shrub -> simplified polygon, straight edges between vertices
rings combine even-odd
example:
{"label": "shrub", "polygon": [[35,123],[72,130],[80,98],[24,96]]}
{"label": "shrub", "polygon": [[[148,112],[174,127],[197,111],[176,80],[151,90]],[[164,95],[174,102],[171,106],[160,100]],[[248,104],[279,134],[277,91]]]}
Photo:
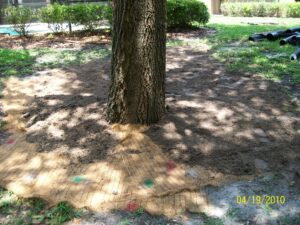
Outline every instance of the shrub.
{"label": "shrub", "polygon": [[35,11],[25,7],[18,7],[10,6],[6,8],[5,8],[3,12],[6,20],[8,23],[13,25],[14,30],[18,33],[23,36],[26,36],[28,33],[28,26],[29,28],[31,22],[35,19]]}
{"label": "shrub", "polygon": [[245,16],[249,17],[253,16],[260,17],[300,17],[300,3],[281,3],[253,2],[250,2],[246,3],[223,3],[221,6],[221,10],[224,16]]}
{"label": "shrub", "polygon": [[[104,20],[108,20],[110,24],[112,24],[113,16],[112,8],[110,5],[92,4],[85,4],[63,5],[56,3],[43,8],[39,9],[39,19],[43,22],[48,23],[49,28],[56,32],[64,31],[65,27],[64,28],[64,23],[80,25],[84,26],[84,29],[93,32],[100,24]],[[169,27],[189,27],[195,22],[199,24],[206,24],[209,19],[209,14],[206,5],[198,0],[167,0],[167,21]]]}
{"label": "shrub", "polygon": [[274,4],[270,5],[268,8],[267,6],[268,13],[270,17],[283,17],[283,14],[284,16],[282,9],[281,11],[282,4]]}
{"label": "shrub", "polygon": [[191,26],[193,22],[196,22],[200,24],[205,24],[208,22],[209,18],[209,14],[206,6],[204,3],[197,0],[168,0],[167,3],[167,21],[168,27],[187,27]]}
{"label": "shrub", "polygon": [[84,29],[89,31],[93,33],[103,19],[108,19],[110,22],[112,19],[112,11],[111,7],[105,5],[95,4],[83,4],[65,5],[61,5],[56,3],[40,9],[40,13],[39,13],[41,21],[48,23],[48,26],[55,32],[63,31],[65,29],[64,24],[65,23],[80,25],[84,26]]}
{"label": "shrub", "polygon": [[286,12],[286,16],[289,17],[294,17],[299,18],[300,16],[300,2],[298,3],[288,4]]}
{"label": "shrub", "polygon": [[59,3],[54,3],[53,5],[49,5],[46,7],[41,8],[39,11],[39,19],[43,22],[48,23],[48,27],[54,31],[52,32],[60,32],[64,30],[63,24],[69,20],[70,20],[70,14],[69,16],[68,6],[57,4]]}
{"label": "shrub", "polygon": [[78,25],[83,25],[85,30],[92,32],[96,29],[99,24],[100,26],[100,22],[105,19],[105,7],[104,5],[96,4],[75,4],[77,5],[72,5],[68,7],[69,12],[70,10],[71,18],[71,22]]}
{"label": "shrub", "polygon": [[244,5],[240,5],[242,6],[241,10],[241,14],[246,17],[248,17],[252,16],[252,9],[251,4],[245,3]]}
{"label": "shrub", "polygon": [[253,4],[253,16],[260,17],[269,16],[269,9],[271,5],[268,3],[256,3],[258,4]]}

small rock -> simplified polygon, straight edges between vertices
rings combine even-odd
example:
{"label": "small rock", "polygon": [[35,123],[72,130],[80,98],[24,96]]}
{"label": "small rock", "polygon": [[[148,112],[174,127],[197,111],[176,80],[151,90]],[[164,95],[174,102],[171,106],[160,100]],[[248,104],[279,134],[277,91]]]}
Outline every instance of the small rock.
{"label": "small rock", "polygon": [[271,141],[267,138],[259,138],[260,142],[265,143],[271,143]]}
{"label": "small rock", "polygon": [[185,129],[184,132],[186,136],[191,136],[192,135],[192,131],[189,129]]}
{"label": "small rock", "polygon": [[197,171],[193,169],[188,169],[190,170],[186,171],[186,175],[191,177],[195,179],[196,177],[197,179],[198,175]]}
{"label": "small rock", "polygon": [[257,128],[252,131],[257,135],[261,137],[267,137],[266,133],[261,129],[259,128]]}

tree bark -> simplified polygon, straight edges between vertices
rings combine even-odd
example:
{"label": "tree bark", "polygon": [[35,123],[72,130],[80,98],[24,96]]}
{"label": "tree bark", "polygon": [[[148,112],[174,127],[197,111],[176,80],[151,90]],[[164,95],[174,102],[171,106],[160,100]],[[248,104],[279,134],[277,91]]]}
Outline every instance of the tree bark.
{"label": "tree bark", "polygon": [[112,53],[111,76],[111,83],[108,104],[108,110],[107,112],[109,121],[115,123],[134,123],[149,124],[157,122],[162,116],[165,110],[165,85],[166,43],[166,0],[114,0],[113,13],[114,17],[113,24],[113,38]]}

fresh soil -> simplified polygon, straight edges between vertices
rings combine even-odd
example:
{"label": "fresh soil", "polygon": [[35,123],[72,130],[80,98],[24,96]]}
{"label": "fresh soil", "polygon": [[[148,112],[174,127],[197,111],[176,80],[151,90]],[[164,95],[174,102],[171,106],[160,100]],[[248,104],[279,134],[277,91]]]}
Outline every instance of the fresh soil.
{"label": "fresh soil", "polygon": [[[284,211],[283,215],[287,215],[291,205],[299,213],[299,205],[292,200],[299,199],[300,171],[300,108],[291,98],[282,84],[266,80],[256,75],[247,75],[225,71],[225,65],[212,58],[208,45],[172,47],[167,49],[166,110],[166,114],[158,124],[149,126],[144,133],[163,150],[167,157],[188,167],[201,166],[213,172],[212,177],[219,174],[240,176],[263,174],[262,178],[250,182],[242,181],[221,187],[207,187],[208,198],[222,208],[225,201],[230,206],[238,193],[246,196],[264,194],[285,195],[287,199],[291,199],[286,205],[278,210]],[[33,76],[21,78],[21,82],[26,82],[33,91],[34,100],[23,110],[23,119],[26,123],[27,141],[37,144],[40,152],[57,152],[66,157],[74,164],[89,164],[96,161],[109,161],[117,155],[113,150],[121,138],[114,133],[111,125],[106,121],[106,104],[109,85],[110,57],[80,65],[36,72]],[[54,37],[55,41],[38,37],[30,41],[20,38],[0,37],[0,45],[17,49],[42,47],[61,48],[76,48],[87,45],[96,46],[103,44],[98,36],[84,38],[76,37]],[[110,214],[96,214],[70,224],[93,224],[97,223],[115,224],[127,218],[131,222],[147,221],[154,223],[163,222],[171,224],[203,224],[204,219],[192,214],[188,220],[172,220],[162,217],[152,217],[145,213],[139,218],[124,212],[114,212]],[[244,222],[260,216],[261,211],[260,206],[247,207],[237,206],[239,216]],[[191,38],[210,34],[196,31],[192,34],[176,32],[168,38]],[[267,179],[277,173],[281,174],[279,179]],[[139,154],[140,149],[132,149],[131,154]],[[253,224],[267,224],[265,220],[260,222],[253,221]],[[269,215],[264,215],[263,219],[268,219]]]}
{"label": "fresh soil", "polygon": [[[224,65],[211,57],[207,45],[196,47],[189,46],[168,48],[167,53],[167,65],[166,114],[158,124],[149,127],[146,133],[171,159],[193,166],[200,165],[216,172],[235,175],[250,175],[261,171],[255,164],[255,160],[259,159],[265,161],[267,165],[265,169],[275,171],[300,162],[300,116],[298,106],[293,103],[284,89],[280,85],[257,76],[244,76],[240,74],[226,72]],[[83,65],[74,66],[57,71],[51,71],[51,79],[63,75],[71,84],[80,83],[80,87],[72,88],[65,86],[67,94],[63,95],[44,93],[52,82],[40,82],[35,80],[33,85],[39,90],[33,102],[24,112],[24,116],[27,121],[27,140],[38,144],[41,152],[60,151],[72,158],[74,163],[88,163],[98,160],[103,160],[113,154],[110,150],[116,144],[116,140],[105,117],[106,103],[109,85],[109,78],[110,59],[106,58],[100,62],[96,61]],[[54,132],[49,134],[49,126],[53,130],[63,131],[61,138]],[[68,117],[61,119],[62,113],[69,113]],[[82,149],[77,152],[73,149]]]}
{"label": "fresh soil", "polygon": [[[109,71],[109,59],[104,59],[101,63],[93,62],[85,66],[77,66],[61,71],[67,78],[69,82],[76,83],[80,83],[80,89],[69,95],[61,95],[54,93],[45,96],[42,89],[29,107],[24,113],[23,116],[27,121],[28,130],[27,141],[39,144],[39,151],[43,152],[47,152],[55,150],[63,154],[73,158],[72,163],[90,163],[96,160],[103,159],[112,154],[109,150],[117,143],[113,136],[110,127],[105,118],[106,103],[108,90],[107,72]],[[56,133],[50,134],[47,131],[49,127],[63,131],[64,135],[58,138]],[[60,118],[63,113],[71,113],[69,117],[62,120]],[[36,132],[31,132],[32,129],[35,129],[37,124],[42,128]],[[79,151],[68,152],[68,149],[77,149],[83,150]],[[87,96],[83,96],[82,93],[91,93]],[[60,102],[54,105],[48,103],[53,102]],[[53,72],[52,78],[57,73]],[[69,124],[74,122],[71,128]],[[100,82],[95,82],[96,79]]]}
{"label": "fresh soil", "polygon": [[[215,172],[212,176],[220,174],[237,176],[284,172],[282,180],[296,188],[300,186],[300,179],[299,175],[300,167],[300,113],[299,106],[291,99],[286,90],[281,84],[261,78],[260,76],[239,74],[226,71],[225,65],[213,59],[207,45],[192,46],[171,47],[167,49],[166,108],[166,113],[160,122],[147,128],[145,133],[154,143],[158,145],[169,158],[188,167],[201,166]],[[19,80],[34,89],[34,100],[23,110],[23,119],[26,123],[26,129],[27,141],[37,144],[40,152],[57,152],[70,160],[74,164],[87,164],[97,161],[110,161],[114,156],[113,148],[119,141],[106,119],[105,111],[109,86],[110,58],[106,58],[79,65],[70,65],[60,69],[55,69],[38,72],[33,75]],[[25,40],[25,48],[47,47],[60,48],[77,48],[83,45],[90,44],[95,46],[103,44],[97,36],[84,38],[74,37],[57,37],[56,41],[44,39]],[[21,38],[15,38],[16,42],[13,46],[0,39],[1,46],[22,49],[24,45]],[[173,38],[186,38],[195,37],[200,34],[195,31],[196,35],[175,33]],[[227,191],[220,190],[224,196],[229,192],[234,192],[231,185]],[[139,154],[139,149],[133,149],[131,154]],[[246,191],[247,185],[243,182],[242,186]]]}
{"label": "fresh soil", "polygon": [[265,80],[257,76],[246,76],[236,73],[229,73],[224,69],[224,65],[212,59],[209,53],[189,48],[174,48],[169,50],[168,54],[167,99],[167,114],[159,124],[153,126],[148,130],[148,134],[172,159],[191,165],[201,165],[216,171],[237,175],[252,174],[260,171],[255,165],[255,159],[267,161],[268,169],[273,171],[280,170],[291,164],[299,164],[300,142],[299,136],[300,120],[299,107],[289,98],[284,88],[274,82]]}

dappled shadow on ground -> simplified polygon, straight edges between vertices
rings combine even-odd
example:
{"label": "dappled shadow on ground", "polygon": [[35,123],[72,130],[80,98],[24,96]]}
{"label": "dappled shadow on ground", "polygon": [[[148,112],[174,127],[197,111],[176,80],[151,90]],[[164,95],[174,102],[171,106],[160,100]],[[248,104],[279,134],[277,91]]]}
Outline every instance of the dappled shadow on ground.
{"label": "dappled shadow on ground", "polygon": [[200,165],[218,171],[233,174],[255,174],[255,159],[265,160],[270,168],[278,170],[299,159],[300,147],[300,138],[299,108],[291,102],[283,88],[271,81],[264,80],[257,76],[244,76],[226,72],[223,65],[211,59],[209,55],[190,48],[169,49],[168,75],[167,80],[167,98],[168,112],[159,125],[152,126],[147,134],[171,157],[175,160],[193,165]]}
{"label": "dappled shadow on ground", "polygon": [[176,214],[183,210],[196,211],[215,210],[217,206],[210,205],[205,196],[205,192],[194,192],[205,185],[218,185],[269,170],[278,170],[286,168],[296,170],[299,163],[300,136],[299,111],[289,100],[287,95],[278,85],[255,76],[247,77],[226,72],[223,65],[213,60],[205,50],[191,47],[168,48],[167,85],[167,113],[160,123],[149,127],[139,126],[110,126],[105,119],[106,100],[109,82],[109,62],[108,58],[86,64],[40,72],[34,76],[18,79],[11,78],[7,81],[4,93],[3,106],[7,114],[8,129],[26,131],[11,137],[13,143],[0,146],[1,182],[17,193],[24,195],[35,195],[44,197],[51,202],[67,200],[79,207],[87,206],[96,210],[116,208],[135,207],[135,203],[141,205],[151,212],[169,215]]}
{"label": "dappled shadow on ground", "polygon": [[[108,75],[103,71],[108,71],[109,64],[107,59],[98,64],[95,62],[86,64],[82,67],[78,66],[68,69],[54,71],[54,75],[61,72],[60,79],[51,79],[53,71],[46,75],[45,81],[50,83],[46,85],[52,88],[46,95],[36,96],[29,110],[25,112],[25,116],[28,120],[27,125],[30,129],[26,140],[35,143],[38,139],[39,151],[45,152],[55,150],[74,158],[74,162],[88,163],[94,160],[105,158],[106,154],[109,153],[108,149],[116,144],[114,140],[112,132],[105,118],[106,101],[108,89]],[[82,76],[77,76],[78,72]],[[45,91],[41,89],[41,94]]]}

